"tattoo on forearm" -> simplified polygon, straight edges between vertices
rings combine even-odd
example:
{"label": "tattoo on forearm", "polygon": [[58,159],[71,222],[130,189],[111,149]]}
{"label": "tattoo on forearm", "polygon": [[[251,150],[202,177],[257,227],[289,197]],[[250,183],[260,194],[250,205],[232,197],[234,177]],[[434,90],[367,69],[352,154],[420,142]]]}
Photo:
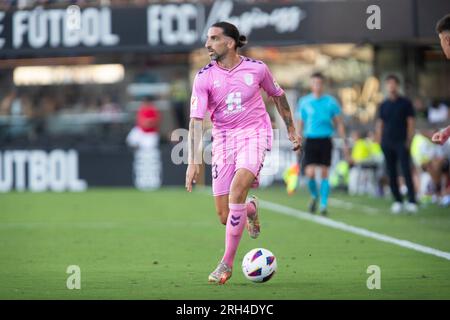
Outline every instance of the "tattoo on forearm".
{"label": "tattoo on forearm", "polygon": [[274,97],[274,101],[278,111],[280,115],[285,123],[287,128],[292,127],[293,125],[293,121],[291,111],[289,104],[285,95],[283,95],[279,97]]}

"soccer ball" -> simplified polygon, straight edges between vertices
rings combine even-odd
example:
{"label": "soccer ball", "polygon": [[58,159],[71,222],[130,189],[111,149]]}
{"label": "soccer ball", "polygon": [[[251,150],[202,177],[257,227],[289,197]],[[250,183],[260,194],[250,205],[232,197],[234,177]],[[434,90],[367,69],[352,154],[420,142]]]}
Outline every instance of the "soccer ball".
{"label": "soccer ball", "polygon": [[246,278],[254,282],[265,282],[271,279],[277,269],[277,262],[275,257],[273,253],[267,249],[261,248],[256,248],[248,252],[244,257],[242,263],[242,269],[244,274]]}

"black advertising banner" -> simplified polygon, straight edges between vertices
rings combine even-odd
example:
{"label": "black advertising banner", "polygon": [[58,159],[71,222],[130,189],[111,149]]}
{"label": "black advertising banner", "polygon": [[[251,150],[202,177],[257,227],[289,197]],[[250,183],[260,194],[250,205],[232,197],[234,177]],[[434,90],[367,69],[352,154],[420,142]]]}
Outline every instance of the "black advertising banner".
{"label": "black advertising banner", "polygon": [[[94,149],[66,149],[60,148],[50,149],[35,147],[31,149],[0,149],[0,193],[15,191],[29,191],[34,192],[53,191],[57,192],[68,191],[84,191],[91,187],[135,187],[142,190],[152,190],[164,186],[183,186],[185,181],[186,164],[172,162],[173,145],[168,144],[149,150],[134,151],[128,148]],[[208,164],[205,168],[207,184],[211,181],[211,168]]]}
{"label": "black advertising banner", "polygon": [[[208,27],[217,21],[226,20],[236,24],[244,35],[248,35],[251,45],[264,45],[273,46],[308,43],[371,42],[413,40],[417,35],[417,17],[420,13],[421,21],[428,21],[426,7],[446,1],[440,0],[423,1],[419,0],[375,0],[370,2],[357,0],[341,1],[310,1],[287,4],[242,4],[228,1],[216,1],[210,5],[191,3],[154,4],[142,7],[96,7],[80,8],[73,6],[66,8],[45,9],[38,7],[32,10],[0,11],[0,57],[89,54],[105,52],[187,52],[203,45]],[[432,12],[431,20],[435,19],[436,14]]]}
{"label": "black advertising banner", "polygon": [[442,18],[445,14],[450,14],[450,0],[417,0],[417,7],[416,9],[418,17],[418,36],[421,38],[436,40],[437,36],[435,28],[438,20]]}

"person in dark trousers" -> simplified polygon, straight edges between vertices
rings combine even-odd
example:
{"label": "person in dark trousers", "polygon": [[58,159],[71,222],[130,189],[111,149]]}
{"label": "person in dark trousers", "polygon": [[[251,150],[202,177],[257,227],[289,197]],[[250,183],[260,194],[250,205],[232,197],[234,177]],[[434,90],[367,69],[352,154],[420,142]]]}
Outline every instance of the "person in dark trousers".
{"label": "person in dark trousers", "polygon": [[[412,177],[412,173],[410,151],[410,146],[414,135],[415,125],[415,114],[413,106],[410,100],[400,95],[399,91],[400,81],[398,77],[394,75],[389,75],[385,81],[386,90],[389,96],[382,102],[379,108],[376,128],[378,141],[381,140],[381,144],[384,155],[390,182],[390,188],[395,201],[391,207],[392,213],[397,214],[404,210],[410,213],[415,213],[418,209],[416,202],[415,192]],[[407,186],[408,192],[408,201],[403,206],[403,201],[402,196],[399,190],[398,179],[398,164],[399,164]]]}

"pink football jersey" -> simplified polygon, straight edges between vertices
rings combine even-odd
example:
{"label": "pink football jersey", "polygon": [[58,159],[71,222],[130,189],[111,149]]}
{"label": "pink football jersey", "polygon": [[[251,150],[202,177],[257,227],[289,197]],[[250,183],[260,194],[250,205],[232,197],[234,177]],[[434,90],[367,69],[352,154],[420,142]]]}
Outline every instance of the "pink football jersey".
{"label": "pink football jersey", "polygon": [[213,124],[213,135],[214,139],[226,136],[235,135],[231,132],[238,132],[241,137],[243,132],[255,132],[259,130],[266,130],[271,138],[272,134],[271,122],[260,92],[261,87],[269,96],[281,96],[284,92],[273,78],[267,66],[263,62],[241,56],[241,62],[230,70],[222,68],[214,60],[209,64],[199,71],[194,80],[190,110],[190,117],[203,119],[208,110]]}

